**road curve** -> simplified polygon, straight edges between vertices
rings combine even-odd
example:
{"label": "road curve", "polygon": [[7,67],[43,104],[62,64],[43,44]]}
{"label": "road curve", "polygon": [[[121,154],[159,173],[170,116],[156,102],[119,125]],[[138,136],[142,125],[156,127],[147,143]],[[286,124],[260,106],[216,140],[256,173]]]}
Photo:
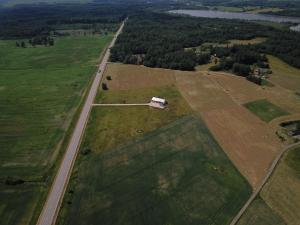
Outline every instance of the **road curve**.
{"label": "road curve", "polygon": [[99,66],[99,68],[94,79],[83,107],[81,113],[74,130],[62,161],[51,188],[38,220],[37,225],[51,225],[55,224],[59,210],[71,173],[76,157],[81,141],[82,136],[88,119],[91,108],[103,75],[105,68],[110,56],[110,48],[113,47],[118,36],[121,32],[124,26],[125,20],[121,25],[110,44],[105,53]]}
{"label": "road curve", "polygon": [[262,189],[265,184],[268,180],[269,178],[272,174],[278,163],[282,157],[285,152],[299,145],[300,147],[300,143],[295,143],[284,147],[277,156],[274,160],[267,173],[265,177],[261,183],[257,188],[252,194],[248,200],[233,219],[230,224],[231,225],[236,225],[239,220],[244,213],[256,197]]}

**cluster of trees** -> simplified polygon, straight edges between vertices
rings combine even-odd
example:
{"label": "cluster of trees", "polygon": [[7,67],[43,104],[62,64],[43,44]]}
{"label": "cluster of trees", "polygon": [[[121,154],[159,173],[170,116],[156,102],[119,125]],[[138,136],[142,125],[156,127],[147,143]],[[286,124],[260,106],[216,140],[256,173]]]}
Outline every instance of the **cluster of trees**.
{"label": "cluster of trees", "polygon": [[240,21],[226,21],[218,19],[216,20],[201,18],[203,19],[175,16],[156,13],[143,13],[131,17],[127,23],[122,34],[119,37],[116,44],[111,52],[111,61],[117,61],[125,63],[140,64],[151,67],[158,67],[185,70],[193,70],[195,65],[207,63],[210,59],[210,54],[198,54],[194,51],[188,51],[184,48],[196,47],[205,42],[223,42],[230,39],[250,39],[267,32],[272,28],[262,26],[261,31],[257,31],[257,25],[249,23],[245,23]]}
{"label": "cluster of trees", "polygon": [[267,68],[269,67],[268,62],[266,55],[257,52],[251,49],[250,46],[241,46],[235,45],[234,47],[228,48],[217,47],[212,50],[212,53],[216,55],[216,56],[220,58],[220,63],[210,68],[214,71],[227,70],[231,70],[236,74],[241,76],[245,76],[245,77],[249,75],[251,71],[251,67],[250,66],[255,64],[256,65],[260,67]]}
{"label": "cluster of trees", "polygon": [[144,12],[143,14],[138,14],[131,16],[125,27],[123,32],[119,37],[116,44],[112,49],[111,61],[115,61],[134,64],[141,64],[151,67],[158,67],[185,70],[193,70],[195,65],[206,63],[210,57],[209,55],[199,55],[195,52],[184,50],[187,48],[195,47],[207,42],[212,42],[223,43],[227,40],[234,39],[251,39],[257,37],[266,37],[267,41],[261,44],[252,46],[227,48],[218,48],[214,50],[218,57],[224,58],[221,63],[220,69],[232,69],[234,63],[237,63],[234,70],[238,73],[245,74],[248,69],[247,65],[251,65],[256,63],[262,66],[268,66],[264,62],[266,58],[261,58],[263,54],[272,54],[280,58],[289,64],[300,68],[300,34],[292,31],[285,30],[284,32],[273,27],[261,25],[245,21],[199,18],[184,17],[157,13]]}
{"label": "cluster of trees", "polygon": [[[29,44],[33,47],[37,46],[35,45],[53,46],[54,44],[54,39],[50,37],[46,36],[42,36],[38,37],[35,37],[31,39],[28,40],[28,44]],[[19,41],[21,42],[16,41],[16,47],[20,47],[25,48],[27,47],[26,43],[23,41]]]}
{"label": "cluster of trees", "polygon": [[48,36],[42,36],[38,37],[35,37],[31,39],[29,39],[29,45],[30,43],[33,47],[37,45],[52,46],[54,45],[54,39]]}
{"label": "cluster of trees", "polygon": [[110,3],[102,4],[64,4],[26,5],[10,8],[0,8],[0,39],[23,38],[30,38],[38,36],[48,35],[52,32],[56,30],[57,27],[65,24],[68,25],[84,24],[88,25],[103,24],[118,24],[130,13],[136,10],[135,8],[131,7],[127,4],[114,4]]}

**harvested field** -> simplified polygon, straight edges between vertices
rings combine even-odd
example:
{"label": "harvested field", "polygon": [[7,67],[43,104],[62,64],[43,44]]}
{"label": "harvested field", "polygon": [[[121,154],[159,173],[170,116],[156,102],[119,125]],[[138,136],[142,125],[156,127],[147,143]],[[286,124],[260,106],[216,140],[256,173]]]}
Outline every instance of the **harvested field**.
{"label": "harvested field", "polygon": [[116,90],[127,90],[149,88],[154,87],[158,87],[171,85],[175,83],[174,72],[173,70],[162,69],[148,68],[143,66],[129,65],[114,63],[110,63],[106,69],[104,78],[111,75],[112,81],[103,80],[109,85],[109,89]]}
{"label": "harvested field", "polygon": [[[176,78],[177,84],[184,97],[194,110],[200,114],[206,123],[208,127],[224,150],[240,171],[248,180],[255,189],[265,175],[271,163],[276,156],[280,147],[280,143],[275,134],[275,131],[271,130],[269,126],[250,112],[239,103],[244,99],[243,92],[241,96],[237,95],[237,98],[232,97],[233,93],[228,93],[228,91],[219,81],[221,76],[223,76],[227,79],[226,75],[218,75],[216,80],[215,75],[206,75],[199,73],[194,73],[176,72]],[[226,83],[229,87],[229,82]],[[234,90],[234,85],[231,89]],[[249,83],[246,79],[245,82]]]}
{"label": "harvested field", "polygon": [[255,199],[246,212],[238,222],[237,225],[284,225],[286,224],[280,216],[273,210],[259,197]]}
{"label": "harvested field", "polygon": [[300,176],[299,178],[300,170],[300,166],[299,162],[300,158],[300,148],[296,148],[287,152],[277,167],[274,173],[269,180],[261,192],[261,195],[264,200],[274,211],[281,216],[288,225],[299,225],[300,217]]}
{"label": "harvested field", "polygon": [[274,119],[282,116],[286,116],[290,114],[281,108],[271,103],[268,100],[264,99],[260,99],[262,100],[257,100],[252,102],[246,103],[244,106],[256,115],[261,119],[266,122],[269,122]]}
{"label": "harvested field", "polygon": [[[93,224],[134,225],[153,224],[157,225],[170,224],[228,224],[250,195],[251,189],[246,181],[235,168],[211,135],[203,122],[196,117],[190,116],[178,120],[166,126],[146,134],[135,140],[116,148],[97,154],[91,154],[83,157],[73,176],[73,181],[76,185],[69,197],[71,204],[65,205],[69,208],[62,216],[59,224]],[[98,133],[89,133],[95,137],[89,140],[93,142],[98,138]]]}
{"label": "harvested field", "polygon": [[283,88],[279,86],[269,87],[260,86],[246,80],[245,78],[234,75],[227,73],[215,73],[211,72],[208,74],[211,74],[210,79],[217,83],[220,87],[222,89],[235,101],[239,104],[243,104],[257,100],[262,99],[266,99],[272,103],[282,108],[291,113],[300,113],[300,102],[299,97],[296,96],[294,91]]}

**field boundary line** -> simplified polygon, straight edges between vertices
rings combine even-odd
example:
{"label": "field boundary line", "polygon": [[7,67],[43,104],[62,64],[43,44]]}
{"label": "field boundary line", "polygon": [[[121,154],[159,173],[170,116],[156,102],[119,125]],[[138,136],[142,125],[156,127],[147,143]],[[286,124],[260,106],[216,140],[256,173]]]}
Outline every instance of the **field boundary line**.
{"label": "field boundary line", "polygon": [[269,168],[267,173],[265,177],[257,188],[252,194],[248,200],[244,205],[233,219],[230,225],[236,225],[237,223],[248,208],[260,192],[269,179],[273,173],[279,162],[284,154],[285,153],[295,147],[300,146],[300,142],[292,144],[286,146],[282,148],[280,152],[274,160]]}

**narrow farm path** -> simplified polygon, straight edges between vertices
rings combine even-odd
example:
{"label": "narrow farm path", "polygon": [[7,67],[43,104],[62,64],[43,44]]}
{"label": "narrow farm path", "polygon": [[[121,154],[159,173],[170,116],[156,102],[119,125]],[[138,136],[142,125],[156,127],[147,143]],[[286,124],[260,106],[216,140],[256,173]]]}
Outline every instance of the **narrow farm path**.
{"label": "narrow farm path", "polygon": [[65,191],[69,181],[71,173],[81,141],[81,138],[83,134],[93,103],[95,97],[100,83],[108,61],[110,56],[110,48],[113,47],[118,36],[121,32],[124,26],[125,20],[121,25],[110,44],[105,53],[99,66],[98,71],[94,79],[83,107],[75,128],[72,135],[64,156],[51,188],[38,220],[37,225],[51,225],[55,224],[57,217]]}
{"label": "narrow farm path", "polygon": [[231,225],[236,225],[239,220],[244,213],[262,189],[272,174],[277,165],[284,154],[287,151],[297,146],[300,146],[300,142],[289,145],[283,147],[278,155],[274,160],[272,164],[268,170],[268,172],[265,177],[261,183],[252,194],[248,200],[245,204],[240,210],[236,216],[235,216],[230,224]]}
{"label": "narrow farm path", "polygon": [[133,103],[131,104],[92,104],[92,106],[149,106],[149,103]]}

